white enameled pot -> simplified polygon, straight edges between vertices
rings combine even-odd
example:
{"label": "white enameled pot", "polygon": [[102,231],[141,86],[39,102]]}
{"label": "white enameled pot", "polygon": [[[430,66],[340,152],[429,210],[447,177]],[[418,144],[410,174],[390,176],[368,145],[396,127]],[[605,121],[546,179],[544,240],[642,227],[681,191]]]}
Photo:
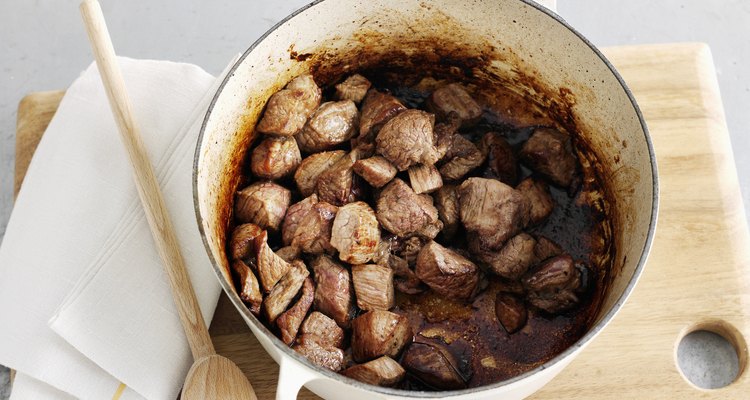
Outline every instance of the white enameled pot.
{"label": "white enameled pot", "polygon": [[[194,198],[197,217],[205,245],[221,285],[263,347],[280,366],[277,399],[293,399],[302,385],[326,399],[413,399],[436,398],[465,399],[519,399],[533,393],[559,373],[616,315],[636,283],[647,258],[654,232],[658,206],[658,189],[655,158],[645,123],[631,93],[613,67],[596,48],[555,14],[529,0],[321,0],[302,8],[272,28],[243,54],[219,89],[207,113],[197,147],[194,168]],[[610,280],[599,312],[589,331],[571,347],[539,367],[509,380],[467,390],[435,392],[413,392],[367,385],[313,365],[284,344],[245,308],[233,287],[225,247],[232,202],[249,142],[267,99],[296,75],[311,71],[319,84],[327,84],[353,71],[385,67],[418,75],[431,74],[441,78],[455,78],[477,88],[502,85],[547,111],[560,128],[577,131],[578,143],[585,144],[596,163],[606,192],[613,227]]]}

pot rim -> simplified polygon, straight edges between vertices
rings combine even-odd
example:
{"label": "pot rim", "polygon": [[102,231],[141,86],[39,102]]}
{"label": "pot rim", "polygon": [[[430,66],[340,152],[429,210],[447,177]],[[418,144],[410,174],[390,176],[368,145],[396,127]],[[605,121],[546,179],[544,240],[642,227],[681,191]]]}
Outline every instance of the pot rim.
{"label": "pot rim", "polygon": [[245,317],[245,321],[251,323],[266,336],[282,354],[291,358],[327,378],[334,379],[361,389],[386,395],[424,399],[441,398],[468,395],[500,388],[524,380],[560,362],[581,349],[599,333],[608,324],[621,308],[639,280],[651,249],[655,232],[659,205],[659,187],[656,157],[650,135],[642,113],[632,93],[618,72],[598,48],[556,13],[532,0],[515,0],[540,11],[570,31],[594,52],[606,66],[619,83],[629,100],[638,118],[646,142],[651,165],[652,185],[652,208],[646,240],[639,260],[631,279],[621,295],[606,314],[580,338],[572,345],[543,364],[514,377],[487,385],[467,389],[444,391],[416,391],[390,388],[367,384],[332,371],[314,364],[285,344],[262,323],[244,304],[229,283],[223,277],[223,272],[211,252],[207,235],[203,227],[203,218],[200,211],[198,191],[198,167],[203,139],[208,121],[217,102],[225,87],[236,71],[249,54],[274,31],[291,19],[326,0],[315,0],[291,13],[268,30],[253,43],[238,59],[225,76],[207,109],[197,140],[193,166],[193,200],[199,231],[213,269],[223,289],[236,309]]}

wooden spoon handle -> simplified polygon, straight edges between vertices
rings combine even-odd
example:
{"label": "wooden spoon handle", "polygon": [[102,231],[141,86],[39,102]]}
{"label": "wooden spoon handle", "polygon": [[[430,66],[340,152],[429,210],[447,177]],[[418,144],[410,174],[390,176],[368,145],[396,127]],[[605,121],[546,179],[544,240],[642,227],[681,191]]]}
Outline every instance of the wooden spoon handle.
{"label": "wooden spoon handle", "polygon": [[86,0],[81,3],[80,8],[99,71],[116,121],[133,169],[136,186],[157,248],[168,276],[174,300],[195,361],[216,352],[205,324],[189,277],[178,244],[158,183],[136,125],[122,75],[119,69],[112,44],[99,3],[95,0]]}

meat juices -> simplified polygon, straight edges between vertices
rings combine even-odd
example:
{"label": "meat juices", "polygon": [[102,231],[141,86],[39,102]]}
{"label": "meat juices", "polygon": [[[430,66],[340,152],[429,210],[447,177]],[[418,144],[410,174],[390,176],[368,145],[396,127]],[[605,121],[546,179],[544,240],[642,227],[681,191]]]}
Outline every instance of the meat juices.
{"label": "meat juices", "polygon": [[429,94],[406,88],[377,89],[362,75],[352,75],[322,92],[310,75],[302,75],[270,98],[256,131],[264,134],[249,148],[242,188],[236,194],[227,253],[238,293],[244,304],[287,344],[315,364],[366,383],[415,390],[451,390],[480,386],[518,375],[555,356],[584,333],[598,304],[591,292],[601,293],[603,271],[586,265],[595,259],[591,242],[599,239],[593,224],[603,221],[606,210],[587,208],[589,196],[575,195],[577,189],[599,191],[597,177],[584,176],[577,159],[578,146],[567,133],[543,126],[517,128],[495,123],[495,116],[474,99],[469,91],[481,88],[453,83],[440,84]]}

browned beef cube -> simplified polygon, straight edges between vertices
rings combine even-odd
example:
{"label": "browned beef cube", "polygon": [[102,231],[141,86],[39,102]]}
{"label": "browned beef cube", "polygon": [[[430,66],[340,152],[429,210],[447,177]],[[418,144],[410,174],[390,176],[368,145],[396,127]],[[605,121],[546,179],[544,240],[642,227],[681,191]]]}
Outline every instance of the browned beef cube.
{"label": "browned beef cube", "polygon": [[361,109],[360,124],[359,130],[360,132],[360,140],[366,142],[372,142],[382,125],[399,113],[407,109],[397,98],[373,89],[368,92],[363,101]]}
{"label": "browned beef cube", "polygon": [[267,137],[251,151],[251,172],[257,177],[265,179],[277,179],[291,175],[299,165],[301,161],[301,155],[294,137]]}
{"label": "browned beef cube", "polygon": [[410,268],[408,262],[404,259],[395,255],[391,255],[388,260],[388,265],[394,272],[394,285],[396,289],[403,293],[410,294],[418,294],[423,292],[427,289],[426,287],[417,276],[415,272]]}
{"label": "browned beef cube", "polygon": [[457,83],[451,83],[436,90],[431,94],[427,100],[427,107],[441,118],[445,118],[450,112],[456,112],[462,121],[462,126],[466,127],[471,126],[478,122],[482,114],[482,109],[474,99],[469,94],[463,86]]}
{"label": "browned beef cube", "polygon": [[338,208],[328,203],[322,201],[313,205],[311,209],[300,221],[292,241],[293,247],[299,248],[303,252],[310,254],[321,254],[325,253],[332,254],[336,251],[330,243],[333,222],[337,212]]}
{"label": "browned beef cube", "polygon": [[561,255],[564,253],[562,249],[558,244],[551,240],[543,236],[539,236],[534,250],[535,257],[537,262],[541,262],[545,261],[550,258]]}
{"label": "browned beef cube", "polygon": [[461,125],[461,120],[457,113],[451,111],[444,122],[436,123],[434,129],[437,151],[438,149],[439,160],[444,160],[445,156],[453,145],[453,140]]}
{"label": "browned beef cube", "polygon": [[230,251],[232,259],[238,259],[246,261],[251,257],[254,256],[254,239],[261,234],[262,229],[256,225],[251,223],[247,223],[235,227],[232,233],[230,244]]}
{"label": "browned beef cube", "polygon": [[480,143],[480,150],[486,155],[488,162],[488,167],[486,175],[489,178],[495,178],[508,185],[514,186],[518,180],[519,168],[517,159],[512,148],[503,136],[495,132],[488,132],[483,137]]}
{"label": "browned beef cube", "polygon": [[354,185],[353,165],[357,160],[357,152],[353,151],[338,160],[325,171],[319,175],[316,186],[316,191],[320,201],[324,201],[337,206],[341,206],[356,201],[357,195]]}
{"label": "browned beef cube", "polygon": [[522,300],[512,294],[500,292],[496,295],[495,308],[496,316],[504,328],[510,335],[520,330],[526,323],[527,319],[527,310],[525,305]]}
{"label": "browned beef cube", "polygon": [[352,138],[355,134],[359,116],[357,108],[353,101],[349,100],[330,102],[323,103],[310,118],[305,126],[296,136],[299,147],[305,152],[310,153],[331,149],[344,142]]}
{"label": "browned beef cube", "polygon": [[248,307],[251,312],[256,315],[260,314],[261,304],[264,299],[260,290],[258,281],[254,273],[245,263],[240,260],[234,260],[232,263],[232,269],[237,273],[239,280],[241,290],[240,291],[239,296]]}
{"label": "browned beef cube", "polygon": [[[502,277],[513,280],[520,278],[537,259],[534,252],[536,241],[533,237],[525,233],[520,233],[507,241],[501,250],[497,252],[483,251],[470,244],[470,249],[476,258],[487,265],[492,272]],[[474,244],[479,241],[473,241]]]}
{"label": "browned beef cube", "polygon": [[553,314],[569,309],[578,303],[579,299],[576,292],[581,288],[581,273],[575,266],[572,258],[568,255],[562,255],[551,259],[527,273],[521,281],[528,292],[527,301],[538,308]]}
{"label": "browned beef cube", "polygon": [[395,359],[404,347],[411,342],[413,334],[408,319],[404,316],[387,311],[379,310],[373,310],[359,316],[352,321],[352,332],[351,341],[352,355],[355,361],[362,362],[386,355]]}
{"label": "browned beef cube", "polygon": [[294,175],[294,179],[297,186],[302,195],[307,197],[313,194],[320,174],[326,171],[340,159],[348,153],[340,149],[335,151],[323,152],[314,154],[302,160]]}
{"label": "browned beef cube", "polygon": [[415,266],[417,259],[419,253],[424,246],[424,245],[430,241],[419,237],[410,237],[402,242],[398,254],[407,262],[409,266]]}
{"label": "browned beef cube", "polygon": [[420,252],[417,259],[416,273],[419,278],[433,290],[439,294],[454,299],[469,300],[477,293],[479,281],[479,270],[476,265],[466,258],[455,252],[431,240]]}
{"label": "browned beef cube", "polygon": [[352,366],[343,371],[342,374],[349,377],[371,385],[386,386],[392,386],[401,381],[405,375],[405,371],[398,362],[387,356],[384,356],[368,362]]}
{"label": "browned beef cube", "polygon": [[295,260],[300,258],[301,253],[299,248],[292,246],[286,246],[279,249],[275,252],[278,257],[289,263]]}
{"label": "browned beef cube", "polygon": [[327,255],[322,255],[313,260],[312,264],[316,286],[314,302],[315,309],[332,318],[343,328],[347,328],[351,320],[353,309],[353,301],[351,289],[351,283],[349,271]]}
{"label": "browned beef cube", "polygon": [[265,230],[255,239],[254,247],[256,252],[255,257],[258,270],[258,276],[264,292],[269,292],[288,271],[292,267],[289,263],[274,253],[267,243],[268,236]]}
{"label": "browned beef cube", "polygon": [[430,193],[438,189],[444,184],[440,173],[435,165],[428,165],[418,164],[409,167],[408,172],[410,182],[413,189],[417,194]]}
{"label": "browned beef cube", "polygon": [[453,135],[452,143],[444,157],[446,161],[440,168],[440,173],[447,181],[457,181],[463,178],[467,174],[484,163],[485,159],[485,154],[472,142],[460,135]]}
{"label": "browned beef cube", "polygon": [[344,354],[341,349],[331,346],[322,345],[312,338],[302,334],[292,348],[305,357],[313,363],[320,366],[331,370],[337,372],[341,370],[344,363]]}
{"label": "browned beef cube", "polygon": [[275,320],[280,332],[282,341],[287,345],[291,345],[294,340],[305,317],[313,302],[315,287],[311,278],[308,276],[303,283],[300,296],[296,303]]}
{"label": "browned beef cube", "polygon": [[271,323],[274,323],[278,316],[285,311],[291,302],[296,296],[303,284],[309,273],[305,265],[300,260],[295,260],[287,272],[278,282],[273,288],[263,302],[265,313]]}
{"label": "browned beef cube", "polygon": [[318,343],[324,346],[330,346],[339,348],[343,348],[344,338],[344,331],[335,321],[319,311],[313,311],[307,318],[302,325],[300,331],[301,334],[315,339]]}
{"label": "browned beef cube", "polygon": [[375,213],[365,202],[354,202],[339,208],[333,223],[331,245],[338,250],[340,259],[351,264],[361,264],[369,262],[375,255],[380,239],[380,231]]}
{"label": "browned beef cube", "polygon": [[356,265],[351,268],[353,283],[358,307],[363,310],[388,310],[394,306],[394,288],[393,284],[394,272],[390,267],[371,264]]}
{"label": "browned beef cube", "polygon": [[466,387],[465,380],[458,371],[458,364],[451,353],[437,344],[417,342],[413,342],[406,350],[402,359],[402,365],[408,372],[424,383],[436,389],[449,390],[458,390]]}
{"label": "browned beef cube", "polygon": [[396,178],[383,189],[377,200],[377,218],[384,228],[400,237],[407,237],[418,233],[430,225],[439,221],[437,209],[432,204],[432,199],[428,196],[417,195],[412,188],[400,179]]}
{"label": "browned beef cube", "polygon": [[340,100],[350,100],[358,104],[363,100],[371,86],[371,82],[359,74],[355,74],[350,76],[345,80],[335,86],[336,92],[335,97]]}
{"label": "browned beef cube", "polygon": [[374,156],[369,158],[363,159],[356,161],[353,167],[354,172],[360,176],[372,186],[376,188],[381,188],[394,178],[398,171],[388,160],[381,156]]}
{"label": "browned beef cube", "polygon": [[459,226],[459,209],[458,198],[455,185],[445,185],[437,190],[433,196],[440,220],[443,222],[443,229],[442,231],[444,239],[449,240],[453,238]]}
{"label": "browned beef cube", "polygon": [[550,194],[548,185],[541,181],[528,177],[515,188],[525,196],[529,205],[529,223],[533,225],[539,224],[543,221],[552,213],[554,206],[554,202]]}
{"label": "browned beef cube", "polygon": [[404,171],[413,165],[421,163],[428,165],[435,164],[440,157],[435,144],[434,129],[434,115],[419,110],[411,109],[400,113],[384,124],[376,138],[376,151],[391,162],[398,170]]}
{"label": "browned beef cube", "polygon": [[286,246],[290,246],[291,244],[300,222],[318,201],[318,198],[316,194],[312,194],[312,195],[290,206],[287,211],[284,218],[281,230],[282,232],[282,243]]}
{"label": "browned beef cube", "polygon": [[319,105],[322,97],[322,91],[315,83],[311,75],[307,74],[298,77],[289,82],[285,89],[273,94],[267,102],[263,117],[256,127],[259,132],[287,136],[291,136],[295,134],[304,126],[307,119]]}
{"label": "browned beef cube", "polygon": [[283,219],[291,200],[291,192],[287,189],[272,182],[257,182],[237,192],[236,196],[234,209],[237,220],[242,223],[253,223],[265,229],[277,230]]}
{"label": "browned beef cube", "polygon": [[506,240],[519,232],[526,224],[528,220],[528,205],[522,194],[511,187],[493,179],[475,178],[469,178],[460,185],[457,191],[459,200],[460,219],[467,230],[476,234],[476,238],[481,242],[481,248],[486,251],[495,251],[500,249]]}
{"label": "browned beef cube", "polygon": [[552,182],[558,185],[566,188],[570,186],[575,176],[577,168],[577,159],[573,152],[570,138],[566,135],[552,128],[537,128],[529,139],[523,146],[520,153],[521,160],[532,169],[547,178]]}

